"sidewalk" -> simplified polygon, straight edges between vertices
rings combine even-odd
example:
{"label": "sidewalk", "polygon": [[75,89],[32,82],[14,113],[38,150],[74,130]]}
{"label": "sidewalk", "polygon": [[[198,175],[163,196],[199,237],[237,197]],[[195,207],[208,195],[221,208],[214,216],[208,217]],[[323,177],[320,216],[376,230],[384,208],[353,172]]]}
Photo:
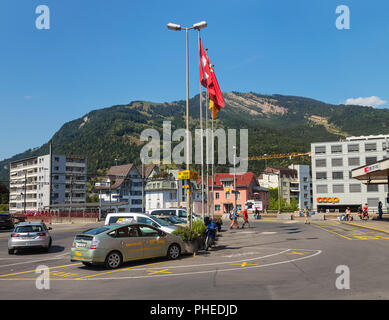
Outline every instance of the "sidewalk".
{"label": "sidewalk", "polygon": [[353,221],[349,222],[344,222],[342,223],[349,224],[355,226],[362,227],[360,228],[365,228],[389,233],[389,218],[385,217],[381,220],[379,220],[375,218],[364,221],[359,219],[359,220],[354,219]]}

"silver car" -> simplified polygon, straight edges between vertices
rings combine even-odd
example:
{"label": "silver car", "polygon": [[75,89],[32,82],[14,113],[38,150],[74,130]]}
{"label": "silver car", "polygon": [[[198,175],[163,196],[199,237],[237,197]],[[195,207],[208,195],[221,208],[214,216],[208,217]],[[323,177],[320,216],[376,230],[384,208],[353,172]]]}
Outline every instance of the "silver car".
{"label": "silver car", "polygon": [[47,228],[43,222],[22,222],[17,224],[13,230],[8,241],[8,254],[14,254],[15,250],[30,248],[43,248],[48,252],[51,247],[52,243],[52,239],[48,231],[53,228]]}

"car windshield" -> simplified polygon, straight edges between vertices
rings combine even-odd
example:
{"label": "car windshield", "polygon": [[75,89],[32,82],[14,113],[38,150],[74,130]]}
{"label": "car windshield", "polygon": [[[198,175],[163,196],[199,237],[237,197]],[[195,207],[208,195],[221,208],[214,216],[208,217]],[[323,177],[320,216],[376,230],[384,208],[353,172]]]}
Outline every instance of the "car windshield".
{"label": "car windshield", "polygon": [[41,232],[43,231],[43,227],[40,225],[27,225],[25,226],[18,226],[16,227],[14,232],[17,233]]}
{"label": "car windshield", "polygon": [[162,226],[166,227],[170,225],[170,224],[162,220],[155,217],[151,217],[149,218],[156,222]]}
{"label": "car windshield", "polygon": [[83,232],[83,234],[94,235],[96,235],[109,230],[111,229],[107,227],[96,227],[98,228],[91,229]]}

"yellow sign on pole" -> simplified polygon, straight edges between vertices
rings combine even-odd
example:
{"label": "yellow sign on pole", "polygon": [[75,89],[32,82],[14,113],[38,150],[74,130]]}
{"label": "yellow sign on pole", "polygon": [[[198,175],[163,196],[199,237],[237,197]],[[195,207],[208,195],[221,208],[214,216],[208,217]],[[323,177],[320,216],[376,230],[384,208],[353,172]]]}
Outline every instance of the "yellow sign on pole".
{"label": "yellow sign on pole", "polygon": [[178,171],[177,178],[179,180],[187,180],[198,179],[198,172],[189,170],[184,170],[182,171]]}

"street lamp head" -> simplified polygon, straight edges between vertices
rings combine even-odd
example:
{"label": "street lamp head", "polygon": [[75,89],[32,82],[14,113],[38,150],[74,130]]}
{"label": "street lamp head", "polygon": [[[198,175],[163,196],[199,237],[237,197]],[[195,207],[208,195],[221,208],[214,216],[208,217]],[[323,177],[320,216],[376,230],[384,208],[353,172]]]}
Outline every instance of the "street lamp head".
{"label": "street lamp head", "polygon": [[194,29],[199,30],[203,28],[207,27],[207,23],[206,21],[203,21],[199,22],[193,25],[193,27]]}
{"label": "street lamp head", "polygon": [[168,23],[167,26],[169,30],[178,31],[182,30],[181,29],[181,25],[176,24],[172,23]]}

